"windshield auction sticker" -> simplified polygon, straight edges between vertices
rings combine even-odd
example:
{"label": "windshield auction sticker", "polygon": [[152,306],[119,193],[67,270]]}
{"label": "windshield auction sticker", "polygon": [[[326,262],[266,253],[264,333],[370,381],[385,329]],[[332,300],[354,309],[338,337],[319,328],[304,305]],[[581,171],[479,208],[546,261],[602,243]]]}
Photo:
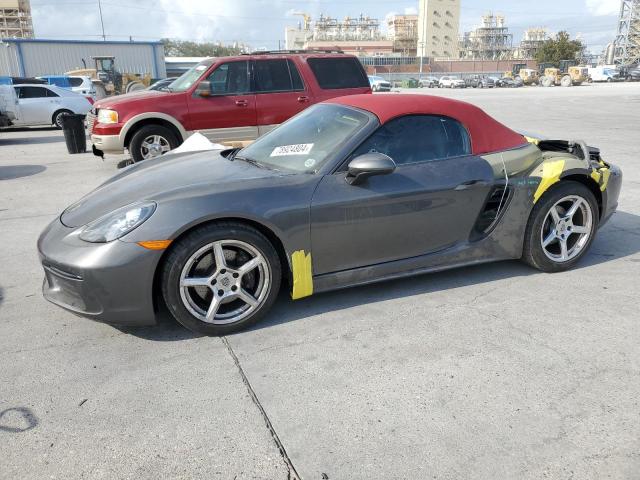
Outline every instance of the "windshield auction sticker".
{"label": "windshield auction sticker", "polygon": [[311,143],[309,144],[300,144],[280,146],[277,147],[271,152],[270,157],[282,156],[293,155],[308,155],[315,144]]}

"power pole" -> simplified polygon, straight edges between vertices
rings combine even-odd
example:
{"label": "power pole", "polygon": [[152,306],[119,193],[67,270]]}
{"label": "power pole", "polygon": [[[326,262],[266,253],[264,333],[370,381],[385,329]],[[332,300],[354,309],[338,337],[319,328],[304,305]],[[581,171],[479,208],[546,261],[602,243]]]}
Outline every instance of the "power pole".
{"label": "power pole", "polygon": [[101,24],[103,41],[106,41],[105,29],[104,28],[103,15],[101,5],[101,0],[98,0],[99,11],[100,19]]}

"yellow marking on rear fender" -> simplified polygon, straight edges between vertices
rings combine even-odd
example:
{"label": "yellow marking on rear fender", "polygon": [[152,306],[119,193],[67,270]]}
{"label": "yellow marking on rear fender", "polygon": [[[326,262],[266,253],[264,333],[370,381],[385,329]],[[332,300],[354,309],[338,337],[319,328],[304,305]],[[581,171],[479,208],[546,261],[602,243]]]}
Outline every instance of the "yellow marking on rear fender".
{"label": "yellow marking on rear fender", "polygon": [[600,190],[604,192],[607,187],[608,181],[611,173],[609,168],[603,168],[599,171],[601,171],[602,177],[602,183],[600,187]]}
{"label": "yellow marking on rear fender", "polygon": [[291,259],[292,264],[293,286],[291,295],[294,300],[312,295],[313,291],[312,264],[311,253],[305,254],[305,250],[298,250],[292,254]]}
{"label": "yellow marking on rear fender", "polygon": [[527,141],[528,142],[533,144],[537,146],[540,140],[536,138],[527,136],[524,136]]}
{"label": "yellow marking on rear fender", "polygon": [[559,159],[561,160],[550,161],[543,164],[543,168],[541,180],[534,195],[533,203],[535,204],[548,188],[559,180],[565,164],[565,160]]}

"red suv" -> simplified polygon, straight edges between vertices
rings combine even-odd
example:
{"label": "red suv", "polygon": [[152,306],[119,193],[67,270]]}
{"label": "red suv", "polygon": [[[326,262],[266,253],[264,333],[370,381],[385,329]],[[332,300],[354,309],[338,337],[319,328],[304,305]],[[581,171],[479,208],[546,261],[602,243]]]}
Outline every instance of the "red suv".
{"label": "red suv", "polygon": [[339,96],[371,92],[369,81],[361,64],[356,57],[339,53],[309,51],[302,53],[269,52],[229,57],[207,59],[185,73],[162,91],[147,90],[98,101],[88,116],[88,122],[94,153],[122,153],[126,147],[135,162],[160,155],[178,146],[193,132],[199,131],[214,142],[253,140],[312,104]]}

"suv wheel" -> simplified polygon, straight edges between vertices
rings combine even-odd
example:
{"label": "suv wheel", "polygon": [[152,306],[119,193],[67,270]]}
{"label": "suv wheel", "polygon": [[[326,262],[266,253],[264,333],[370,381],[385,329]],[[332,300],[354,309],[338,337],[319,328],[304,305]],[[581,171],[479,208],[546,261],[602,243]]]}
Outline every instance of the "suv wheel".
{"label": "suv wheel", "polygon": [[68,110],[62,110],[57,112],[56,112],[53,118],[53,124],[54,124],[56,128],[61,129],[63,128],[62,121],[62,117],[74,113]]}
{"label": "suv wheel", "polygon": [[157,157],[179,146],[179,142],[175,135],[169,128],[159,125],[148,125],[139,129],[132,137],[129,146],[130,153],[134,162],[137,162]]}

